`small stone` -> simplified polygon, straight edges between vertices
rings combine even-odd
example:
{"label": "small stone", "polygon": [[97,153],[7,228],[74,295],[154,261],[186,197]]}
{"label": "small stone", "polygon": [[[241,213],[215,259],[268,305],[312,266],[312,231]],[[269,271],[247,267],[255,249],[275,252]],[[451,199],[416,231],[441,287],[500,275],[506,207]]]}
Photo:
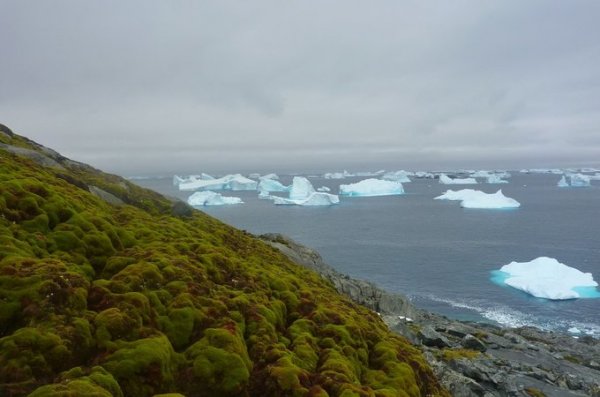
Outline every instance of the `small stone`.
{"label": "small stone", "polygon": [[468,349],[480,351],[481,352],[485,352],[487,349],[486,345],[480,340],[472,335],[468,334],[463,338],[461,343],[463,347]]}
{"label": "small stone", "polygon": [[419,331],[418,335],[422,343],[427,346],[443,348],[444,347],[450,347],[450,344],[447,338],[437,332],[430,326],[425,326]]}

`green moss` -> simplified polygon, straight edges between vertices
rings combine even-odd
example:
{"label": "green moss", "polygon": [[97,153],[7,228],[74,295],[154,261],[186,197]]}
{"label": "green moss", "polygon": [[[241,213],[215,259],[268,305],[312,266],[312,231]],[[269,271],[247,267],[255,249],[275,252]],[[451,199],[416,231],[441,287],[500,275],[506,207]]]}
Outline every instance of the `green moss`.
{"label": "green moss", "polygon": [[452,360],[466,359],[471,360],[479,357],[481,353],[478,351],[467,349],[461,349],[458,348],[454,349],[443,349],[437,354],[441,359],[447,362],[454,361]]}
{"label": "green moss", "polygon": [[529,396],[534,397],[544,397],[547,395],[538,389],[533,387],[526,387],[524,390]]}
{"label": "green moss", "polygon": [[[376,315],[338,295],[331,285],[312,272],[295,265],[271,247],[200,212],[183,219],[171,216],[171,203],[159,195],[87,166],[65,162],[62,171],[46,168],[0,150],[0,355],[0,395],[112,395],[143,396],[178,392],[189,396],[276,395],[309,396],[447,396],[420,353],[404,340],[392,335]],[[121,198],[127,205],[113,206],[88,193],[86,185],[94,185]],[[10,139],[36,151],[36,146],[18,136]]]}

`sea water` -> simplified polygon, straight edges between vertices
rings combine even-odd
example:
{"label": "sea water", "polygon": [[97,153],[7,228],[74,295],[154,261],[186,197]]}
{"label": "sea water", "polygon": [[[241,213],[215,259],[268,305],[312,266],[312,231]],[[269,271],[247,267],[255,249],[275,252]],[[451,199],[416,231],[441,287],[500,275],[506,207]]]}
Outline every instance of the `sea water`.
{"label": "sea water", "polygon": [[[467,186],[439,184],[437,180],[417,179],[404,184],[406,195],[375,197],[342,197],[339,205],[319,207],[276,206],[269,200],[259,200],[257,192],[228,192],[224,194],[243,198],[243,205],[202,208],[205,212],[229,224],[256,234],[271,232],[282,233],[320,252],[325,261],[341,272],[356,278],[373,281],[384,289],[405,294],[418,306],[450,317],[466,320],[495,322],[507,326],[535,326],[551,330],[565,330],[574,327],[600,338],[600,299],[579,299],[564,301],[553,301],[535,298],[517,290],[493,281],[493,271],[512,261],[525,262],[540,256],[552,257],[567,265],[592,274],[600,282],[600,182],[589,188],[559,188],[555,185],[561,176],[513,173],[510,183],[499,185],[483,184]],[[499,189],[522,204],[516,211],[462,209],[458,202],[432,199],[448,189],[472,188],[491,193]],[[186,200],[192,192],[179,192],[170,178],[151,178],[135,182],[160,192]],[[365,178],[349,178],[342,180],[331,180],[312,177],[311,181],[315,187],[328,186],[335,195],[339,185],[358,181]],[[281,176],[282,183],[291,183],[291,176]],[[596,289],[585,293],[599,295]]]}

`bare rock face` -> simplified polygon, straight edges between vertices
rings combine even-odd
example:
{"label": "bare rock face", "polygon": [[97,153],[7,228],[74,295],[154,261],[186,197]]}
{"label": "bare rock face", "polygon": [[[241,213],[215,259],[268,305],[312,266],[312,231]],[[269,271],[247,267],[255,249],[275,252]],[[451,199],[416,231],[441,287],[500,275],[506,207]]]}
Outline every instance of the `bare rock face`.
{"label": "bare rock face", "polygon": [[0,134],[2,134],[6,136],[7,137],[12,137],[14,134],[8,127],[2,124],[0,124]]}
{"label": "bare rock face", "polygon": [[53,158],[49,157],[42,153],[34,150],[0,143],[0,147],[7,151],[12,153],[18,156],[27,158],[42,166],[47,167],[54,167],[60,169],[64,169],[64,167],[55,160]]}

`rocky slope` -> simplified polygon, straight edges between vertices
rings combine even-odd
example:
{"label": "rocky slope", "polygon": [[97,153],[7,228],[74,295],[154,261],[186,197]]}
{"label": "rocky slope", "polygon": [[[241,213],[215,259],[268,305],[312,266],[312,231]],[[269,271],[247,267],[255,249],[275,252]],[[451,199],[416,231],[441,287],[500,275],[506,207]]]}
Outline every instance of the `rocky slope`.
{"label": "rocky slope", "polygon": [[438,382],[422,353],[402,337],[392,333],[378,315],[340,294],[318,274],[295,263],[261,240],[179,203],[61,155],[16,134],[0,124],[0,396],[152,396],[170,392],[172,396],[402,396],[406,397],[450,395]]}
{"label": "rocky slope", "polygon": [[338,291],[345,294],[355,301],[379,313],[392,330],[404,336],[420,348],[442,383],[454,396],[534,396],[574,397],[579,396],[600,396],[600,341],[589,336],[576,339],[571,336],[528,328],[507,329],[491,325],[456,321],[415,308],[406,297],[386,292],[367,282],[353,279],[336,271],[324,262],[316,251],[301,245],[282,235],[268,234],[260,237],[296,262],[318,272],[335,286]]}

